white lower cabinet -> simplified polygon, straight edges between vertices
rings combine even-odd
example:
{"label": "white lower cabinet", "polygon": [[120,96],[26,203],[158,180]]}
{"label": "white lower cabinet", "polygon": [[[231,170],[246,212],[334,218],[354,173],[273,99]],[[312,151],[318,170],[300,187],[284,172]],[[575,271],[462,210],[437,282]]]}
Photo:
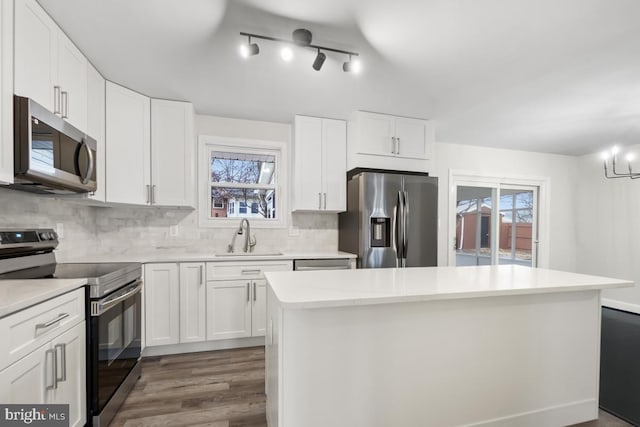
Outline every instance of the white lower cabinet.
{"label": "white lower cabinet", "polygon": [[195,342],[205,341],[206,337],[206,323],[205,319],[206,313],[206,296],[205,273],[204,263],[181,263],[179,267],[180,313],[180,343]]}
{"label": "white lower cabinet", "polygon": [[6,363],[14,360],[13,355],[22,354],[22,348],[35,348],[9,365],[0,365],[0,403],[37,404],[69,404],[69,425],[73,427],[85,425],[86,419],[86,329],[83,309],[77,310],[84,302],[84,288],[50,300],[0,319],[0,329],[5,337],[20,337],[5,348],[2,360]]}
{"label": "white lower cabinet", "polygon": [[146,346],[172,345],[173,344],[198,342],[206,340],[205,306],[206,302],[205,279],[205,263],[159,263],[145,265],[145,336]]}
{"label": "white lower cabinet", "polygon": [[232,280],[226,281],[212,281],[207,284],[207,339],[215,340],[248,337],[252,335],[251,326],[251,280]]}
{"label": "white lower cabinet", "polygon": [[263,262],[254,261],[250,262],[229,262],[207,263],[207,340],[219,340],[235,338],[266,336],[266,291],[267,285],[264,275],[264,271],[292,270],[292,261],[269,261]]}
{"label": "white lower cabinet", "polygon": [[160,264],[146,264],[144,268],[145,308],[145,330],[146,346],[151,346],[175,344],[179,343],[179,276],[178,263],[162,263]]}

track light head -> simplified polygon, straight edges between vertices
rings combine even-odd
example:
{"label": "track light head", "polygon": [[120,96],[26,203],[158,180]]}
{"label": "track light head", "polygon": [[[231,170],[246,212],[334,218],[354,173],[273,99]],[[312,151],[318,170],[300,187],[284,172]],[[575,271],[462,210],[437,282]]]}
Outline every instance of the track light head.
{"label": "track light head", "polygon": [[326,59],[326,55],[318,50],[318,52],[312,66],[314,70],[319,71],[322,67]]}
{"label": "track light head", "polygon": [[240,47],[240,53],[243,58],[248,58],[249,56],[253,56],[259,54],[259,46],[255,43],[251,43],[251,37],[248,37],[248,41],[247,44],[242,44]]}
{"label": "track light head", "polygon": [[358,74],[361,70],[361,66],[360,62],[356,59],[352,59],[350,54],[349,56],[349,60],[343,63],[343,71],[346,72],[352,72],[356,74]]}

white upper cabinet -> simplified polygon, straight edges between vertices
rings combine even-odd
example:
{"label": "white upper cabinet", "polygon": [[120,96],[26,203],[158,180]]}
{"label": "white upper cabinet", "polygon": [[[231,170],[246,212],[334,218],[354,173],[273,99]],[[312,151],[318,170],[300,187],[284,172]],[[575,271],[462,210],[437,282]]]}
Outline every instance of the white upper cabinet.
{"label": "white upper cabinet", "polygon": [[16,94],[30,98],[57,114],[82,131],[86,131],[87,73],[87,60],[35,0],[15,0],[15,38],[14,43],[15,73],[14,82]]}
{"label": "white upper cabinet", "polygon": [[422,172],[427,172],[431,166],[432,153],[435,136],[433,123],[427,120],[402,117],[384,114],[357,111],[352,116],[348,125],[348,168],[363,167],[399,170],[412,170]]}
{"label": "white upper cabinet", "polygon": [[344,211],[346,207],[346,121],[303,116],[295,116],[294,166],[294,178],[293,182],[294,190],[293,211]]}
{"label": "white upper cabinet", "polygon": [[96,200],[104,202],[106,199],[106,177],[105,168],[106,164],[105,135],[105,80],[90,63],[87,68],[87,134],[97,141],[97,162],[96,166],[97,188],[95,192],[89,195],[90,199]]}
{"label": "white upper cabinet", "polygon": [[194,147],[195,143],[194,134],[194,112],[193,105],[189,103],[164,100],[151,99],[151,167],[152,203],[157,205],[178,206],[193,206],[195,197],[194,192]]}
{"label": "white upper cabinet", "polygon": [[13,1],[0,1],[0,184],[11,184],[13,180],[13,70]]}
{"label": "white upper cabinet", "polygon": [[151,203],[150,160],[151,143],[150,136],[150,98],[108,81],[106,85],[106,200],[110,202],[145,205]]}

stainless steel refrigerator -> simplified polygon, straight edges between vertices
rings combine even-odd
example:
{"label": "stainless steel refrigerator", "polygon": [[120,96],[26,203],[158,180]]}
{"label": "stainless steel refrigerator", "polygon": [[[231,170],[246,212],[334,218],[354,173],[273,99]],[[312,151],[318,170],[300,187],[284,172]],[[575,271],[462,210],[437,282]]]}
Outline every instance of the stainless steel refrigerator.
{"label": "stainless steel refrigerator", "polygon": [[382,171],[367,169],[354,169],[347,174],[347,211],[339,215],[339,250],[358,254],[357,268],[437,266],[437,178],[420,173],[389,171]]}

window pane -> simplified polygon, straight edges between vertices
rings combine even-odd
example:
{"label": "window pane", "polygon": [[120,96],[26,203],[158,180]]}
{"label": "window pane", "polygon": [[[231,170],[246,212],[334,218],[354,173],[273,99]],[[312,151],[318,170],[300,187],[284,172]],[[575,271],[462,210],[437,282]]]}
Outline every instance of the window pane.
{"label": "window pane", "polygon": [[[275,191],[270,189],[253,189],[226,187],[211,187],[211,196],[212,208],[211,217],[250,218],[267,218],[272,219],[276,218],[276,204]],[[214,202],[219,201],[228,206],[227,210],[214,208]]]}
{"label": "window pane", "polygon": [[275,184],[275,155],[270,155],[239,153],[213,151],[210,158],[211,174],[211,182],[255,184]]}

